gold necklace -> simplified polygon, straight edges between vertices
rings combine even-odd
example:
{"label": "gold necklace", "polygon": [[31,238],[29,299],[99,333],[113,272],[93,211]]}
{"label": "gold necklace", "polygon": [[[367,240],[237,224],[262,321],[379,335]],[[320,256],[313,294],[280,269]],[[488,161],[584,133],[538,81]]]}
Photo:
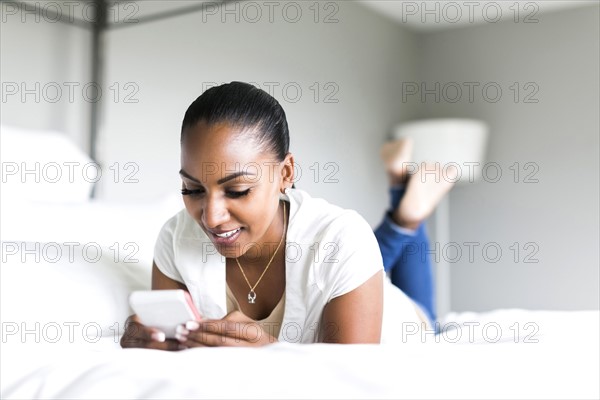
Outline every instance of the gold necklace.
{"label": "gold necklace", "polygon": [[250,304],[255,304],[256,294],[254,290],[258,285],[263,277],[270,266],[282,243],[286,232],[286,203],[287,202],[283,201],[283,215],[284,223],[283,232],[279,243],[273,254],[270,259],[267,265],[258,279],[254,286],[251,285],[237,257],[235,260],[242,274],[250,289],[247,297]]}

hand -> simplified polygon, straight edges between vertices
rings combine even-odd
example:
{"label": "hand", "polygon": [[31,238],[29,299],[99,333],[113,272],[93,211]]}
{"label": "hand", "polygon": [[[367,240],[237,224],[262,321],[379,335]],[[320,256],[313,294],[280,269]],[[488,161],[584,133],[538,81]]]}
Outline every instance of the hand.
{"label": "hand", "polygon": [[134,314],[127,318],[125,325],[125,331],[120,341],[121,348],[143,348],[165,350],[170,350],[170,351],[182,349],[178,341],[173,339],[165,339],[165,334],[158,329],[148,327],[140,323],[138,317]]}
{"label": "hand", "polygon": [[188,321],[185,325],[180,325],[177,329],[176,337],[182,345],[188,348],[206,346],[261,346],[277,342],[277,339],[264,329],[255,321],[238,311],[233,311],[222,319],[216,320]]}

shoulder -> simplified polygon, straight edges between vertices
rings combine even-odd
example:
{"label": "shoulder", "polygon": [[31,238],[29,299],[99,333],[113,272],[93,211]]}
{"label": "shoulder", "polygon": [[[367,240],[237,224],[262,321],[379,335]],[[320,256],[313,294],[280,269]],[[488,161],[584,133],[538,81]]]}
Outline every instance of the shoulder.
{"label": "shoulder", "polygon": [[168,235],[174,238],[181,239],[185,238],[194,239],[207,239],[206,235],[189,214],[185,208],[184,208],[166,221],[162,227],[160,235]]}
{"label": "shoulder", "polygon": [[306,192],[295,190],[288,193],[291,205],[290,226],[288,233],[288,239],[306,255],[305,262],[312,272],[312,276],[316,285],[324,295],[327,302],[333,298],[346,293],[356,288],[365,282],[378,271],[384,269],[378,244],[371,227],[359,213],[333,205],[322,199],[311,198]]}
{"label": "shoulder", "polygon": [[376,271],[382,268],[381,253],[371,226],[367,222],[358,212],[336,206],[322,199],[313,198],[307,193],[296,189],[289,192],[288,196],[290,200],[290,227],[288,231],[288,240],[299,246],[307,254],[311,255],[310,262],[316,273],[317,282],[334,282],[333,275],[348,274],[356,276],[359,281],[364,281]]}
{"label": "shoulder", "polygon": [[157,257],[162,258],[176,258],[178,254],[187,250],[200,247],[196,244],[209,241],[209,239],[196,222],[189,214],[186,209],[182,209],[164,223],[159,233],[155,246],[155,262]]}
{"label": "shoulder", "polygon": [[311,197],[307,192],[297,189],[293,189],[287,192],[290,203],[290,228],[293,232],[293,236],[299,239],[307,238],[331,238],[338,239],[343,238],[350,239],[352,238],[369,237],[373,235],[371,227],[359,213],[350,209],[345,209],[330,203],[324,199]]}

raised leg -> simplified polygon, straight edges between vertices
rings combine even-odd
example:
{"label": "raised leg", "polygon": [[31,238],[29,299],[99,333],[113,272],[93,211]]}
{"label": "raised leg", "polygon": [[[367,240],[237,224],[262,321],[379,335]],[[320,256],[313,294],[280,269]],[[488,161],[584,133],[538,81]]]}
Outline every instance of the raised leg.
{"label": "raised leg", "polygon": [[[392,217],[393,211],[389,211],[380,225],[375,231],[375,235],[378,241],[382,255],[385,270],[390,273],[391,281],[423,309],[432,322],[436,317],[434,302],[434,283],[431,262],[428,252],[429,248],[429,242],[424,222],[415,230],[402,227],[395,223]],[[392,210],[397,208],[404,194],[404,188],[392,188],[391,192]]]}
{"label": "raised leg", "polygon": [[443,171],[439,163],[417,165],[411,162],[412,141],[404,139],[383,145],[382,153],[392,188],[390,192],[391,205],[382,222],[375,231],[382,255],[385,269],[390,275],[392,282],[397,286],[423,309],[432,322],[436,320],[434,282],[429,247],[429,241],[424,222],[442,198],[453,186],[458,175],[456,168],[450,167]]}

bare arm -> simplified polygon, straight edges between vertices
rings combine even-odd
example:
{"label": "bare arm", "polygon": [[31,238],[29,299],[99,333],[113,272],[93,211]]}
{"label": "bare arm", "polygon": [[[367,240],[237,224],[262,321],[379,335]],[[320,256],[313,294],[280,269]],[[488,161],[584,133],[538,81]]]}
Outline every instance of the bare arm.
{"label": "bare arm", "polygon": [[323,313],[320,336],[320,341],[328,343],[380,343],[383,308],[383,272],[379,271],[359,287],[350,292],[335,298],[326,305]]}
{"label": "bare arm", "polygon": [[152,284],[151,286],[152,290],[182,289],[189,292],[185,285],[166,276],[159,270],[155,262],[153,262],[152,271]]}

